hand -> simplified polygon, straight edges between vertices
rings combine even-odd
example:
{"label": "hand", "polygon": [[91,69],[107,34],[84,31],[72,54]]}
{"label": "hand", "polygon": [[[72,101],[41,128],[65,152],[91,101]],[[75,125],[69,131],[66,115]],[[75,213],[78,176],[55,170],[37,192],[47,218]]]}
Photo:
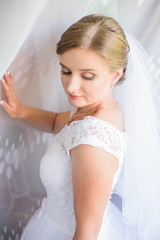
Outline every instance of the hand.
{"label": "hand", "polygon": [[15,92],[14,87],[13,81],[12,74],[7,71],[4,75],[3,78],[5,79],[1,79],[1,83],[4,89],[6,95],[7,101],[2,100],[1,99],[0,104],[3,108],[8,114],[10,117],[15,118],[19,118],[21,114],[23,107],[23,106],[18,99]]}

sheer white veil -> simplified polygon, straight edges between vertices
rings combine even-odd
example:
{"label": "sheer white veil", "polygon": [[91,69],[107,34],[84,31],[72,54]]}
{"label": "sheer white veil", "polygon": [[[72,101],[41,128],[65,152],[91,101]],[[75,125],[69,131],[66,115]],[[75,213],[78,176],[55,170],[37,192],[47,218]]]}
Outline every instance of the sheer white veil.
{"label": "sheer white veil", "polygon": [[160,239],[160,112],[159,99],[155,87],[157,79],[156,78],[156,70],[151,62],[150,58],[145,51],[137,39],[135,39],[132,35],[125,33],[130,49],[126,74],[126,79],[122,85],[115,87],[113,94],[120,104],[125,116],[125,125],[128,136],[127,143],[127,147],[125,155],[123,168],[117,184],[115,187],[115,192],[118,192],[122,199],[122,219],[126,224],[126,240],[127,238],[127,231],[133,232],[134,239],[143,240]]}

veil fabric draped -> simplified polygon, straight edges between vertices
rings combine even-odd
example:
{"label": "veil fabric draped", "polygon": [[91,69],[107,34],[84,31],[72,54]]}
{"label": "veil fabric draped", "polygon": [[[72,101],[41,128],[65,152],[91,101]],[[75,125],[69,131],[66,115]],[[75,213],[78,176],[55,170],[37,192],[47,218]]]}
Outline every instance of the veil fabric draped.
{"label": "veil fabric draped", "polygon": [[160,235],[160,176],[159,172],[160,166],[160,117],[159,98],[155,88],[156,79],[157,75],[157,71],[146,52],[138,41],[134,37],[127,33],[126,34],[127,40],[130,46],[129,58],[127,68],[126,79],[122,86],[116,87],[114,92],[115,96],[120,103],[125,115],[125,121],[126,131],[128,134],[128,144],[125,156],[123,170],[120,177],[119,182],[115,188],[115,192],[118,191],[122,198],[122,212],[123,220],[126,224],[126,236],[128,231],[135,233],[135,239],[148,240],[154,239]]}

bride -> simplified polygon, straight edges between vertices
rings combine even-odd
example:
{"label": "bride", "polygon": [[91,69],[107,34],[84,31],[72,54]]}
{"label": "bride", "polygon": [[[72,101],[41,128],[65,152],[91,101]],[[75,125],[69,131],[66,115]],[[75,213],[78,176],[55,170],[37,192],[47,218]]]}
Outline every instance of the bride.
{"label": "bride", "polygon": [[[131,36],[125,33],[114,19],[103,15],[94,14],[84,17],[68,28],[63,34],[57,45],[57,53],[60,57],[61,73],[61,81],[68,98],[69,103],[74,106],[74,110],[60,113],[51,112],[26,106],[19,101],[14,90],[12,74],[7,72],[1,82],[7,97],[7,101],[1,100],[0,104],[12,118],[17,118],[21,119],[33,127],[43,131],[56,133],[55,137],[41,160],[40,169],[40,176],[47,193],[47,197],[43,199],[41,206],[32,217],[22,233],[21,240],[54,240],[93,240],[156,239],[159,235],[159,217],[158,213],[151,204],[158,203],[160,193],[158,193],[156,182],[158,174],[155,170],[158,165],[157,155],[158,151],[157,144],[159,140],[154,128],[156,126],[150,118],[157,119],[150,90],[148,70],[144,67],[148,59],[138,42]],[[117,192],[122,197],[122,213],[110,199],[113,192]],[[147,130],[150,138],[156,141],[154,147],[149,150]],[[148,186],[149,172],[153,177]],[[154,157],[151,164],[150,157]]]}

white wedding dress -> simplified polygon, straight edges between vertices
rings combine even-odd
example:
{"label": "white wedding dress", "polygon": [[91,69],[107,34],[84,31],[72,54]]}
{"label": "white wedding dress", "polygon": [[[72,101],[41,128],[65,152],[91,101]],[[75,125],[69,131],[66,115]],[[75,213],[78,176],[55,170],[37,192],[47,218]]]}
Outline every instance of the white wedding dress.
{"label": "white wedding dress", "polygon": [[[88,116],[81,120],[73,121],[68,127],[67,123],[62,130],[54,137],[41,161],[40,168],[40,176],[47,193],[47,197],[42,200],[42,205],[31,218],[24,230],[21,237],[21,240],[72,240],[75,232],[75,218],[73,206],[72,175],[72,163],[69,151],[72,148],[80,144],[86,144],[100,148],[116,156],[119,161],[119,167],[114,176],[112,191],[117,181],[119,174],[122,168],[125,150],[128,136],[125,132],[121,131],[113,124],[92,116]],[[109,199],[108,203],[105,210],[101,227],[97,240],[125,240],[125,228],[119,208]],[[71,110],[71,117],[73,113],[76,110]]]}

